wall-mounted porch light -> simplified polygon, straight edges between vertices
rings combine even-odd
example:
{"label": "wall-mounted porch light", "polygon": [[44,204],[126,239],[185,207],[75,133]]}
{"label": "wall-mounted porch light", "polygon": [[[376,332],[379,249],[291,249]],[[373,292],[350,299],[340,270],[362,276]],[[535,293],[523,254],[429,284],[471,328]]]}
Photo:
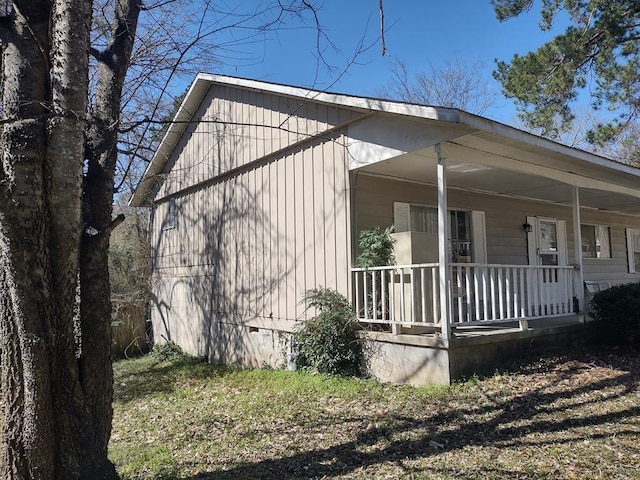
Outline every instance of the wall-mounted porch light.
{"label": "wall-mounted porch light", "polygon": [[528,223],[524,223],[523,226],[525,232],[530,233],[531,233],[533,229],[532,225]]}

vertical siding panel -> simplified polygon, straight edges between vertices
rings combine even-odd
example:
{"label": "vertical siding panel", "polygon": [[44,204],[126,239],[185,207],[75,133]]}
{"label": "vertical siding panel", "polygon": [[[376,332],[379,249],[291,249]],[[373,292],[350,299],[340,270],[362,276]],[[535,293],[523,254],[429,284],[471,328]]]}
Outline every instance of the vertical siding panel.
{"label": "vertical siding panel", "polygon": [[270,295],[269,286],[272,273],[270,259],[270,234],[269,236],[270,213],[269,164],[267,163],[262,168],[262,178],[263,186],[262,197],[263,207],[262,232],[263,260],[262,265],[263,291],[261,299],[264,317],[268,317],[270,313]]}
{"label": "vertical siding panel", "polygon": [[[228,104],[226,103],[222,97],[217,100],[218,105],[217,112],[219,121],[216,125],[216,134],[217,146],[216,148],[218,156],[217,174],[219,175],[228,170],[231,153],[229,146],[231,143],[232,126],[230,124],[231,118]],[[224,91],[226,94],[226,87]]]}
{"label": "vertical siding panel", "polygon": [[255,265],[255,239],[254,235],[255,229],[255,214],[257,207],[255,200],[255,170],[252,169],[247,172],[247,185],[246,226],[247,224],[246,239],[247,262],[245,276],[246,303],[245,301],[247,315],[251,318],[255,317],[254,306],[254,285],[256,276]]}
{"label": "vertical siding panel", "polygon": [[297,157],[295,153],[290,155],[286,166],[284,183],[286,191],[285,202],[286,214],[284,220],[284,225],[283,234],[285,239],[286,251],[286,260],[287,274],[284,285],[287,299],[286,306],[286,318],[289,320],[295,320],[296,316],[296,309],[295,305],[298,300],[296,297],[296,271],[297,267],[295,262],[296,242],[295,208],[296,198],[295,171],[295,166]]}
{"label": "vertical siding panel", "polygon": [[246,100],[245,100],[247,93],[244,89],[238,92],[237,100],[234,106],[236,110],[234,117],[234,122],[236,122],[237,135],[237,139],[236,143],[238,147],[238,151],[235,157],[235,161],[233,167],[234,168],[240,167],[244,162],[246,154],[246,129],[245,125],[246,113]]}
{"label": "vertical siding panel", "polygon": [[276,218],[276,205],[274,201],[276,183],[275,181],[275,171],[274,162],[270,162],[266,165],[265,172],[267,187],[265,191],[266,198],[265,201],[265,263],[266,277],[267,281],[266,286],[265,304],[266,308],[265,314],[270,317],[275,314],[273,304],[273,287],[274,279],[276,275],[277,264],[274,258],[275,248],[274,228],[273,224]]}
{"label": "vertical siding panel", "polygon": [[251,156],[250,160],[254,160],[261,157],[258,146],[258,115],[261,109],[258,103],[258,96],[256,92],[252,92],[251,97],[251,105],[252,113],[250,117],[250,126],[251,133],[250,137],[251,149]]}
{"label": "vertical siding panel", "polygon": [[232,302],[231,301],[231,295],[229,287],[229,277],[233,274],[231,254],[229,244],[229,240],[232,236],[230,231],[233,227],[230,218],[228,210],[228,192],[230,181],[226,180],[221,183],[221,193],[219,197],[219,208],[223,221],[221,225],[220,236],[220,262],[223,267],[221,274],[221,300],[223,303],[222,313],[226,314],[231,311]]}
{"label": "vertical siding panel", "polygon": [[304,197],[304,217],[305,221],[304,236],[304,252],[305,276],[304,291],[316,287],[316,269],[315,260],[316,256],[315,247],[315,215],[314,204],[313,181],[313,154],[311,149],[307,147],[304,151],[303,181]]}
{"label": "vertical siding panel", "polygon": [[212,166],[213,162],[212,147],[213,136],[211,131],[213,126],[212,121],[214,119],[213,106],[213,99],[210,99],[208,108],[205,113],[206,122],[204,126],[204,142],[206,157],[204,172],[204,180],[213,177],[213,173]]}
{"label": "vertical siding panel", "polygon": [[243,296],[244,284],[244,267],[245,263],[244,248],[244,236],[245,232],[244,228],[246,204],[245,201],[245,192],[244,185],[245,173],[241,173],[235,177],[235,188],[234,192],[236,225],[237,234],[233,240],[236,245],[235,250],[235,254],[237,263],[235,273],[235,294],[237,307],[236,312],[240,314],[244,314],[244,300]]}
{"label": "vertical siding panel", "polygon": [[305,167],[304,158],[304,151],[299,151],[293,157],[294,169],[294,189],[295,195],[293,199],[295,235],[294,250],[294,266],[295,272],[294,276],[295,288],[294,294],[295,302],[295,318],[303,318],[304,306],[299,303],[302,300],[305,288],[306,277],[305,248],[305,188],[303,171]]}
{"label": "vertical siding panel", "polygon": [[336,263],[337,246],[336,241],[337,201],[336,188],[337,190],[337,180],[335,172],[334,142],[329,139],[320,144],[323,154],[324,176],[324,200],[323,205],[325,224],[324,240],[326,253],[324,261],[325,266],[326,286],[337,290]]}
{"label": "vertical siding panel", "polygon": [[260,103],[257,117],[257,121],[259,125],[257,129],[258,135],[257,133],[256,143],[258,147],[257,156],[258,158],[262,158],[266,152],[266,146],[267,138],[264,125],[265,125],[266,108],[265,107],[265,97],[264,95],[258,96]]}
{"label": "vertical siding panel", "polygon": [[[218,108],[220,123],[217,124],[218,152],[219,158],[218,175],[222,174],[228,170],[229,170],[229,164],[232,153],[231,148],[233,141],[232,134],[233,136],[232,114],[229,103],[224,97],[217,100],[219,104]],[[227,93],[227,88],[224,88],[225,96]]]}
{"label": "vertical siding panel", "polygon": [[231,240],[234,246],[234,254],[236,262],[233,276],[234,284],[234,295],[236,308],[235,313],[242,313],[242,287],[243,273],[242,271],[244,262],[243,247],[243,215],[244,211],[243,198],[243,175],[239,174],[234,177],[234,185],[233,196],[234,202],[235,236]]}
{"label": "vertical siding panel", "polygon": [[238,290],[237,286],[238,282],[238,271],[239,261],[238,248],[240,231],[238,227],[240,223],[238,216],[239,212],[238,197],[238,176],[235,176],[228,181],[229,185],[227,200],[228,203],[227,208],[229,212],[229,221],[230,227],[227,232],[226,246],[228,244],[227,255],[230,261],[230,269],[228,277],[229,295],[232,307],[229,313],[237,313],[238,309]]}
{"label": "vertical siding panel", "polygon": [[[270,125],[277,127],[279,126],[282,120],[281,107],[282,109],[281,103],[282,101],[280,97],[270,96]],[[277,128],[271,128],[268,137],[272,139],[270,147],[271,151],[279,150],[281,147],[281,130]]]}
{"label": "vertical siding panel", "polygon": [[239,115],[238,121],[241,123],[240,128],[240,140],[241,150],[237,160],[236,167],[239,167],[247,163],[250,153],[249,145],[251,133],[247,125],[250,123],[249,116],[249,111],[248,98],[249,92],[245,90],[242,91]]}
{"label": "vertical siding panel", "polygon": [[204,132],[206,127],[206,123],[198,122],[197,124],[196,139],[197,151],[195,159],[195,164],[192,170],[190,184],[201,182],[204,177],[203,167],[205,160],[205,148],[204,146],[205,136]]}
{"label": "vertical siding panel", "polygon": [[319,113],[320,113],[319,117],[320,123],[319,125],[320,131],[324,132],[325,131],[330,127],[329,122],[329,113],[330,107],[326,105],[318,105]]}
{"label": "vertical siding panel", "polygon": [[209,243],[210,247],[210,261],[215,278],[213,291],[214,299],[212,303],[212,307],[215,315],[218,309],[220,294],[221,274],[222,276],[221,265],[219,258],[219,254],[221,246],[219,239],[219,230],[222,219],[219,212],[217,198],[220,191],[220,184],[216,184],[211,188],[210,197],[210,208],[209,212],[212,219],[211,231],[208,232],[212,239]]}
{"label": "vertical siding panel", "polygon": [[287,258],[288,248],[287,225],[287,194],[286,172],[292,157],[293,156],[289,155],[280,161],[276,162],[277,188],[277,237],[278,247],[277,256],[278,260],[277,277],[278,280],[277,287],[278,318],[282,319],[287,318],[287,292],[286,283],[289,273]]}
{"label": "vertical siding panel", "polygon": [[217,184],[216,194],[214,199],[216,216],[218,220],[216,228],[216,260],[218,279],[218,287],[217,306],[216,310],[221,313],[225,308],[225,296],[226,278],[228,274],[227,267],[227,260],[225,257],[225,231],[227,219],[225,217],[222,202],[223,197],[226,186],[225,182],[221,182]]}
{"label": "vertical siding panel", "polygon": [[315,273],[315,286],[326,286],[326,245],[325,241],[326,237],[325,227],[327,219],[327,212],[325,211],[324,196],[325,192],[324,177],[324,151],[321,146],[316,146],[312,149],[313,159],[312,169],[313,177],[313,206],[314,212],[312,216],[314,220],[314,225]]}
{"label": "vertical siding panel", "polygon": [[220,101],[218,97],[214,97],[212,103],[212,109],[211,114],[217,121],[211,124],[212,147],[212,176],[216,176],[220,174],[222,160],[221,151],[221,140],[219,132],[222,126],[220,122],[224,121],[224,116],[220,108]]}
{"label": "vertical siding panel", "polygon": [[289,135],[288,131],[291,127],[290,120],[288,117],[288,105],[286,100],[280,97],[279,105],[280,109],[277,122],[277,126],[281,126],[282,130],[276,130],[278,134],[278,149],[284,148],[287,144]]}
{"label": "vertical siding panel", "polygon": [[256,315],[264,318],[264,311],[262,301],[264,280],[266,276],[266,272],[264,268],[264,243],[263,239],[264,211],[264,204],[263,200],[264,190],[263,173],[264,167],[261,166],[255,169],[255,200],[256,204],[255,211],[256,220],[254,225],[255,233],[255,250],[256,254],[255,261],[255,272],[256,272],[254,288],[255,300],[255,307]]}
{"label": "vertical siding panel", "polygon": [[333,143],[336,172],[336,199],[335,203],[336,213],[336,240],[337,289],[350,298],[350,287],[351,281],[350,270],[352,263],[351,255],[352,235],[357,235],[357,232],[352,232],[350,219],[351,213],[349,172],[347,166],[347,158],[344,145],[345,139],[343,135],[339,135]]}
{"label": "vertical siding panel", "polygon": [[250,287],[251,249],[249,227],[250,229],[249,221],[250,219],[251,205],[249,185],[250,185],[249,178],[250,172],[244,172],[242,186],[243,194],[243,202],[242,207],[243,211],[242,220],[243,231],[242,242],[243,261],[242,270],[242,281],[241,285],[242,299],[242,312],[244,316],[250,315]]}
{"label": "vertical siding panel", "polygon": [[207,179],[211,178],[215,176],[214,165],[216,159],[214,150],[215,140],[215,125],[214,121],[216,117],[216,114],[214,106],[215,102],[215,98],[212,98],[206,113],[208,121],[206,128],[206,134],[207,140],[206,144],[207,158],[207,167],[205,173]]}
{"label": "vertical siding panel", "polygon": [[240,130],[237,124],[239,118],[241,107],[238,100],[241,93],[235,90],[232,92],[234,101],[228,103],[228,108],[229,114],[228,121],[232,123],[228,125],[228,129],[231,133],[230,141],[231,153],[228,160],[227,171],[235,168],[239,154],[240,154],[241,144]]}

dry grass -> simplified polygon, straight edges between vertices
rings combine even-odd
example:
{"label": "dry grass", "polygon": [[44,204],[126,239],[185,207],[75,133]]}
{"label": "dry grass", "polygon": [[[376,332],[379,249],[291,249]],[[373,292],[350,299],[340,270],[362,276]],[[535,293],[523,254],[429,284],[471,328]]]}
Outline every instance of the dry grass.
{"label": "dry grass", "polygon": [[151,358],[116,362],[116,385],[115,420],[110,453],[124,479],[279,479],[283,478],[472,479],[640,479],[640,352],[605,351],[548,356],[512,367],[511,371],[448,387],[416,387],[383,385],[370,381],[330,378],[295,372],[232,369],[176,360],[161,363]]}

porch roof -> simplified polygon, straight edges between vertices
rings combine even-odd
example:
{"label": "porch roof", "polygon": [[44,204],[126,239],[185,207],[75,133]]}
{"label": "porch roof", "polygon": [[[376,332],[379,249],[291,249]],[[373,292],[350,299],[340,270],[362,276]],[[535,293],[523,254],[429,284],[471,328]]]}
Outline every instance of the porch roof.
{"label": "porch roof", "polygon": [[350,169],[357,171],[406,181],[437,185],[435,144],[440,143],[446,167],[448,187],[510,197],[529,199],[571,206],[573,201],[572,192],[574,186],[580,187],[580,202],[582,207],[640,215],[640,169],[574,148],[569,147],[466,112],[458,111],[458,121],[453,125],[442,120],[418,119],[382,113],[361,119],[348,130],[352,141],[349,145]]}

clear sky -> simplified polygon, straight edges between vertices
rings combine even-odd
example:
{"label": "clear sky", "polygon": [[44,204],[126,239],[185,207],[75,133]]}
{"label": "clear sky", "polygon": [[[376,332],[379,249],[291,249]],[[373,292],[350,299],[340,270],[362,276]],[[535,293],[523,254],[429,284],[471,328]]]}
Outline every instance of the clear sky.
{"label": "clear sky", "polygon": [[[508,60],[516,53],[523,54],[538,47],[553,36],[553,32],[542,32],[539,27],[539,10],[535,8],[518,18],[502,23],[498,22],[489,0],[384,0],[387,56],[381,54],[378,0],[324,0],[319,11],[319,18],[326,34],[340,50],[338,54],[326,49],[328,61],[337,68],[333,73],[316,67],[316,33],[314,28],[291,28],[268,34],[268,41],[247,46],[245,60],[221,65],[213,72],[292,85],[309,87],[356,95],[371,95],[390,80],[390,60],[395,59],[404,61],[411,73],[427,71],[430,65],[438,66],[448,59],[458,59],[465,64],[484,63],[486,79],[499,95],[498,105],[484,115],[505,123],[514,123],[515,111],[513,105],[501,95],[500,86],[491,76],[495,59]],[[361,41],[371,47],[356,58],[356,62],[339,78],[339,73],[353,56]]]}

